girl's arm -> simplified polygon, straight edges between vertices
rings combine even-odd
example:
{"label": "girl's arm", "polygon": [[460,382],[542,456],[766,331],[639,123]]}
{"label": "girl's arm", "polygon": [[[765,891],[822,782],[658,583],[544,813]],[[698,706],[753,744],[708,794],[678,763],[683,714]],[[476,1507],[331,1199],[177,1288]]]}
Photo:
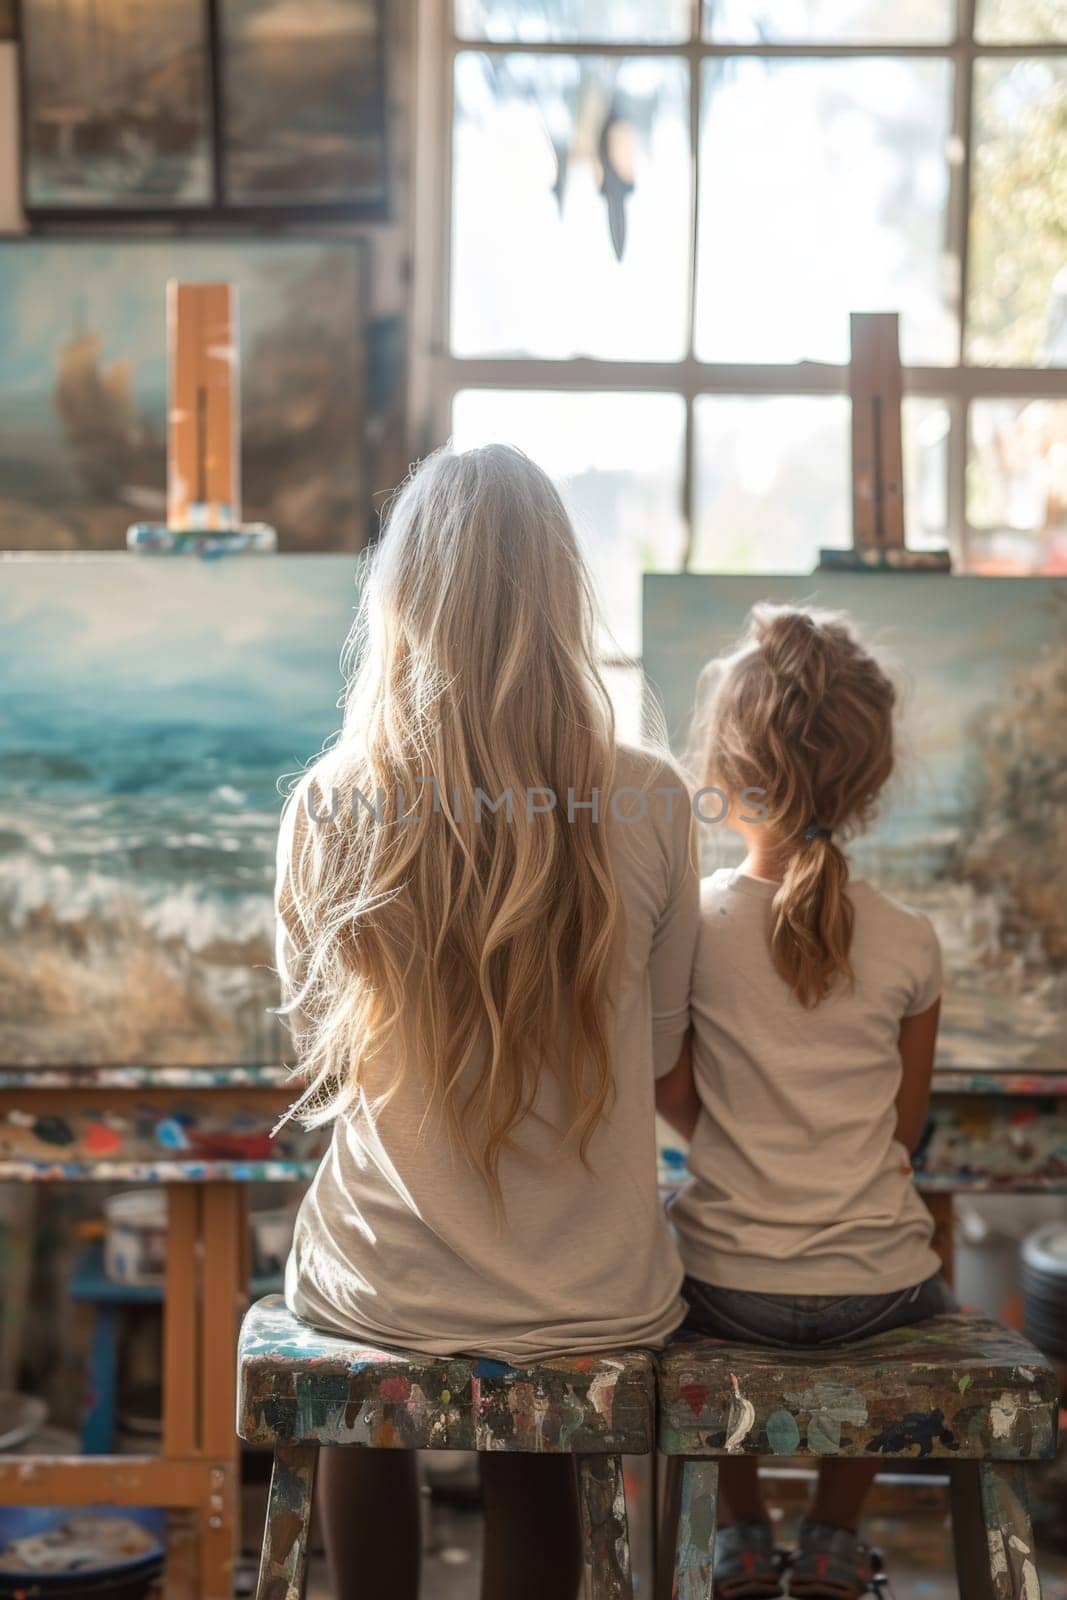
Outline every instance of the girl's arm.
{"label": "girl's arm", "polygon": [[940,999],[925,1011],[903,1019],[900,1026],[899,1045],[903,1071],[901,1083],[896,1102],[897,1118],[896,1137],[910,1153],[916,1148],[925,1124],[929,1102],[940,1011]]}
{"label": "girl's arm", "polygon": [[675,1066],[655,1083],[655,1109],[672,1129],[683,1137],[687,1142],[691,1140],[701,1108],[695,1085],[692,1068],[691,1039],[687,1037]]}

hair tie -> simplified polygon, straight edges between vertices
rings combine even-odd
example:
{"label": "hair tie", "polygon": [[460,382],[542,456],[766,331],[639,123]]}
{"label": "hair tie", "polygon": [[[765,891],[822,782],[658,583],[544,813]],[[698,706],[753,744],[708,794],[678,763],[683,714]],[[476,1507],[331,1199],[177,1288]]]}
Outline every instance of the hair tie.
{"label": "hair tie", "polygon": [[832,829],[815,825],[811,825],[805,831],[803,837],[805,841],[810,842],[817,838],[822,837],[829,839],[832,837]]}

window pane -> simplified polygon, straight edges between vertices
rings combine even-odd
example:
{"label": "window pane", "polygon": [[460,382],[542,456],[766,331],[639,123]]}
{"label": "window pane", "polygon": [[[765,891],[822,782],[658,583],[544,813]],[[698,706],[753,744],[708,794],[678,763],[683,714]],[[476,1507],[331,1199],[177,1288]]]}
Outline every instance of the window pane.
{"label": "window pane", "polygon": [[1067,365],[1067,248],[1063,223],[1067,212],[1067,58],[1023,59],[979,59],[975,64],[968,328],[968,357],[976,363],[1016,365]]}
{"label": "window pane", "polygon": [[1011,400],[975,401],[970,408],[970,432],[967,477],[967,516],[971,531],[967,543],[968,570],[1009,572],[1032,571],[1067,573],[1067,400]]}
{"label": "window pane", "polygon": [[695,401],[696,439],[695,532],[692,568],[697,571],[742,572],[809,572],[816,565],[820,546],[846,546],[850,541],[849,402],[845,397],[738,397],[702,396]]}
{"label": "window pane", "polygon": [[944,549],[948,543],[948,520],[947,499],[950,414],[945,400],[907,395],[902,403],[902,437],[903,451],[906,543],[915,550]]}
{"label": "window pane", "polygon": [[538,0],[534,5],[528,0],[455,0],[455,30],[460,37],[505,42],[539,43],[543,42],[602,41],[646,43],[668,43],[688,40],[690,31],[690,0]]}
{"label": "window pane", "polygon": [[[820,548],[845,548],[851,541],[850,408],[847,397],[702,397],[696,401],[697,460],[694,570],[753,572],[812,572],[818,561]],[[907,397],[902,409],[907,541],[915,549],[942,548],[946,542],[948,408],[943,400]]]}
{"label": "window pane", "polygon": [[857,43],[949,41],[954,33],[955,0],[703,0],[704,37],[719,42],[754,44],[785,42]]}
{"label": "window pane", "polygon": [[640,646],[640,575],[647,570],[679,568],[683,551],[681,504],[684,455],[685,407],[681,396],[665,394],[566,393],[539,391],[466,390],[456,394],[453,404],[453,441],[458,450],[501,439],[524,450],[558,482],[587,553],[614,644],[625,653],[636,654]]}
{"label": "window pane", "polygon": [[1067,42],[1067,7],[1062,0],[977,0],[976,19],[976,37],[982,43]]}
{"label": "window pane", "polygon": [[950,272],[945,250],[952,70],[947,60],[870,58],[772,60],[730,59],[706,62],[702,106],[697,352],[701,359],[727,361],[848,360],[849,311],[900,309],[902,359],[913,364],[951,363],[956,357],[957,322],[950,302],[957,267]]}
{"label": "window pane", "polygon": [[452,272],[452,348],[460,355],[518,355],[555,358],[676,359],[684,355],[690,243],[689,204],[690,168],[687,80],[684,62],[671,58],[569,57],[461,52],[456,60]]}

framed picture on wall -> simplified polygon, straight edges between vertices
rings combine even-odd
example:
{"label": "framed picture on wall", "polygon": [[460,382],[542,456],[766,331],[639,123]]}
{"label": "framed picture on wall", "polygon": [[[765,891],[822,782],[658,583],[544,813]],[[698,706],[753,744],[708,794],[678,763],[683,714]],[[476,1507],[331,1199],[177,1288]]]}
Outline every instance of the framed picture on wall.
{"label": "framed picture on wall", "polygon": [[352,238],[27,238],[0,241],[0,549],[123,549],[129,523],[166,517],[166,285],[169,280],[231,282],[237,287],[240,340],[242,489],[245,519],[273,524],[282,551],[360,550],[372,517],[367,465],[367,246]]}
{"label": "framed picture on wall", "polygon": [[16,0],[0,0],[0,41],[16,38],[16,25],[15,6]]}
{"label": "framed picture on wall", "polygon": [[387,199],[383,17],[380,0],[217,0],[221,119],[220,178],[224,202],[231,208],[321,205],[356,206],[365,216],[385,208]]}
{"label": "framed picture on wall", "polygon": [[[388,215],[383,0],[29,0],[20,0],[23,204],[32,221],[166,218],[267,220],[286,216],[370,219]],[[13,0],[0,0],[0,35],[5,11]]]}
{"label": "framed picture on wall", "polygon": [[132,215],[193,210],[210,206],[214,198],[210,33],[204,0],[153,0],[150,5],[134,3],[100,5],[94,0],[21,0],[21,29],[23,197],[27,214],[85,212]]}

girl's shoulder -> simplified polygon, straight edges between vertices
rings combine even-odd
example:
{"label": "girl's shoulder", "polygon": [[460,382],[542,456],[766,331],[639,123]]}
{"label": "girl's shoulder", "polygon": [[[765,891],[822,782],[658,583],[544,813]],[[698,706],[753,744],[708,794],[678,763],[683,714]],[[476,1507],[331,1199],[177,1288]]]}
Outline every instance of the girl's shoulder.
{"label": "girl's shoulder", "polygon": [[701,879],[701,905],[712,906],[719,904],[729,896],[735,874],[732,868],[719,868]]}
{"label": "girl's shoulder", "polygon": [[926,1010],[940,996],[943,980],[942,953],[937,933],[931,918],[921,910],[898,901],[865,881],[852,885],[850,892],[855,911],[854,950],[856,964],[870,973],[876,972],[894,978],[894,995],[900,994],[899,984],[904,984],[900,1014],[906,1016]]}
{"label": "girl's shoulder", "polygon": [[925,912],[890,895],[865,879],[856,879],[849,884],[848,892],[858,916],[865,920],[892,926],[898,933],[908,933],[925,942],[937,940],[932,920]]}
{"label": "girl's shoulder", "polygon": [[744,903],[736,892],[736,872],[730,868],[721,868],[702,878],[700,886],[700,903],[702,924],[713,932],[718,931],[732,914],[743,907]]}

